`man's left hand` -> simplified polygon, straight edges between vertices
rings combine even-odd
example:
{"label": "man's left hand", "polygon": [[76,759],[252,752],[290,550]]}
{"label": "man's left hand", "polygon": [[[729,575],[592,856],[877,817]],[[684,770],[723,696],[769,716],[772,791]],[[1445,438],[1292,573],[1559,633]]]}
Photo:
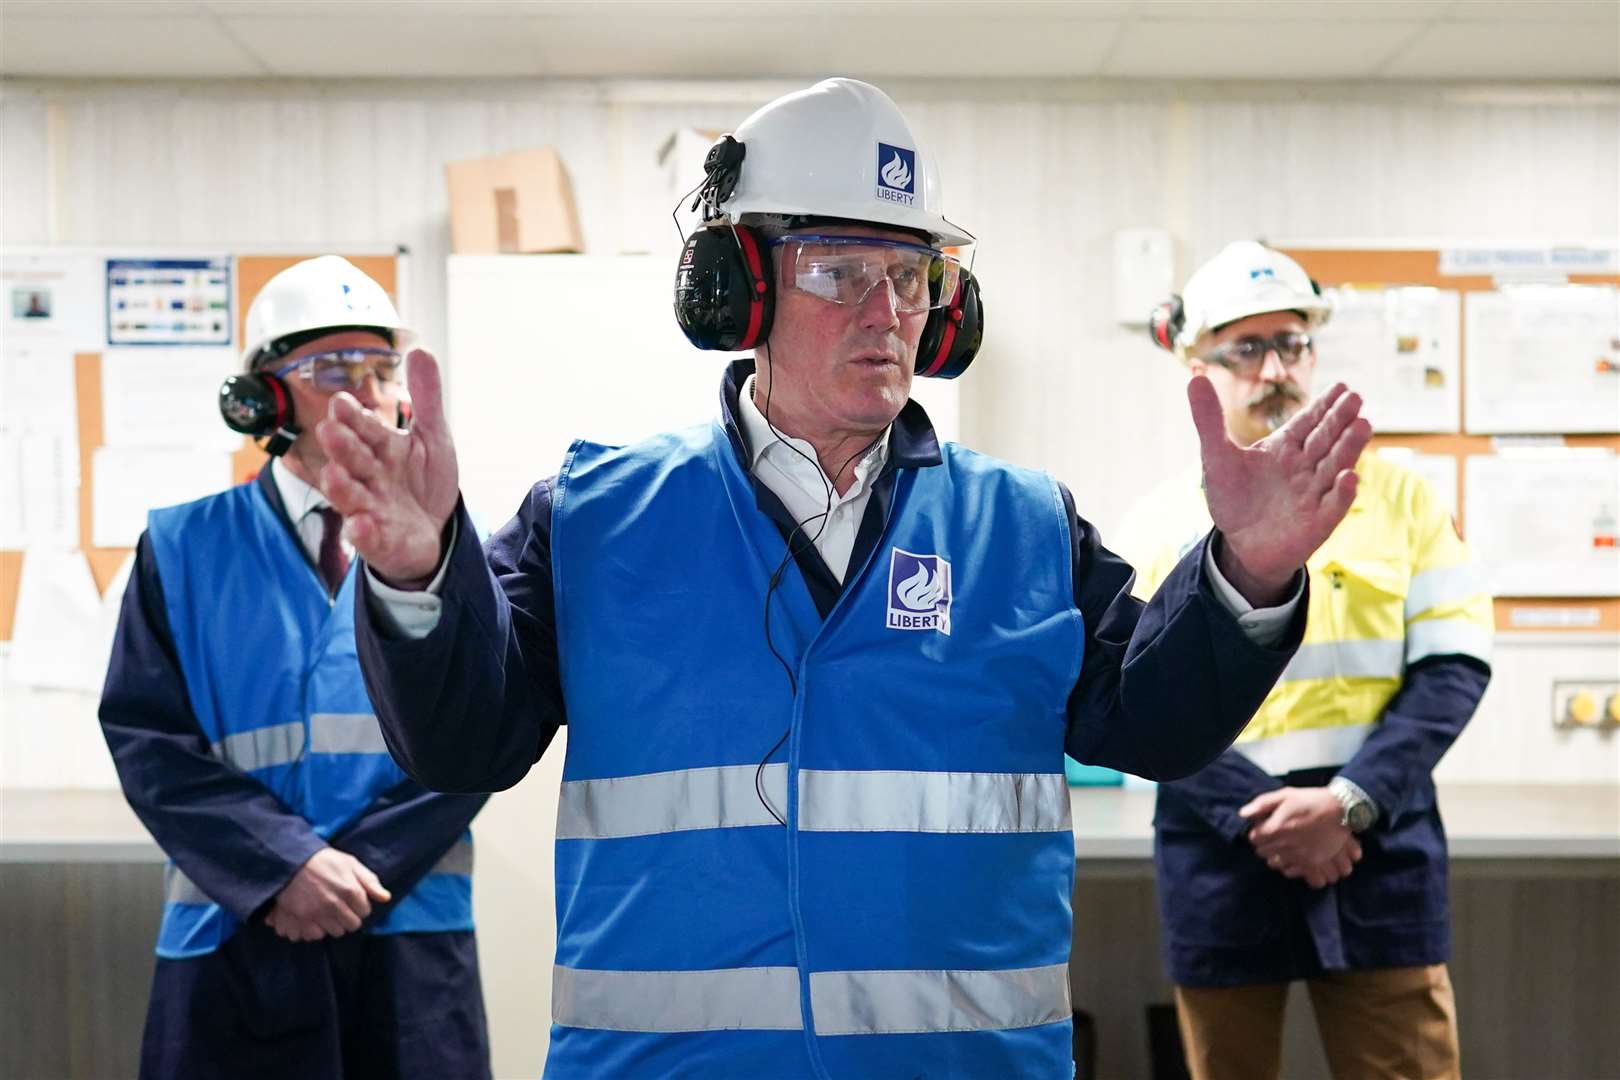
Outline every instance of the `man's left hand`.
{"label": "man's left hand", "polygon": [[1205,491],[1211,517],[1223,540],[1215,555],[1222,574],[1250,603],[1262,608],[1284,601],[1296,573],[1339,524],[1355,498],[1357,480],[1353,467],[1371,436],[1371,425],[1359,415],[1362,399],[1338,383],[1289,420],[1283,427],[1250,447],[1241,447],[1228,436],[1218,395],[1207,377],[1197,375],[1189,383],[1188,396],[1201,444]]}
{"label": "man's left hand", "polygon": [[[1343,811],[1339,800],[1326,788],[1302,788],[1286,787],[1261,794],[1239,810],[1239,816],[1253,823],[1247,835],[1258,856],[1274,869],[1291,877],[1308,876],[1308,870],[1332,864],[1354,837],[1342,823]],[[1359,845],[1354,845],[1354,854],[1359,857]]]}

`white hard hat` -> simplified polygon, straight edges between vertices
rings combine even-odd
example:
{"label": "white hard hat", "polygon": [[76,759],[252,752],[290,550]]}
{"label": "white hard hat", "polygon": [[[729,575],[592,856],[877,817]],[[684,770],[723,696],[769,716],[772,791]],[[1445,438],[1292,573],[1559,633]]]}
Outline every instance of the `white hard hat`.
{"label": "white hard hat", "polygon": [[746,119],[733,136],[746,150],[735,189],[718,207],[735,222],[750,214],[832,217],[927,233],[940,247],[970,244],[974,237],[942,216],[942,189],[935,160],[919,143],[894,101],[876,86],[846,78],[831,78],[768,103]]}
{"label": "white hard hat", "polygon": [[1321,326],[1331,314],[1331,304],[1300,265],[1281,252],[1254,241],[1239,241],[1231,243],[1192,275],[1181,294],[1183,322],[1173,341],[1177,353],[1183,357],[1194,347],[1202,335],[1234,321],[1259,314],[1291,310],[1301,312],[1310,327]]}
{"label": "white hard hat", "polygon": [[245,317],[243,361],[251,369],[260,351],[280,339],[307,331],[345,327],[372,327],[389,331],[396,348],[404,351],[416,337],[404,327],[390,298],[377,282],[347,260],[332,254],[298,262],[273,276],[255,297]]}

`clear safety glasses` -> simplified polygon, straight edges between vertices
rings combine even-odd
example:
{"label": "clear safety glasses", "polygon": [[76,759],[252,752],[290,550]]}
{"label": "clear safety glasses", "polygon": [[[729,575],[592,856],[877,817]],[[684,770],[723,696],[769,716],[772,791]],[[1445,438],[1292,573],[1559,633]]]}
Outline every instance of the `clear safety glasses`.
{"label": "clear safety glasses", "polygon": [[1313,348],[1312,338],[1307,334],[1295,332],[1282,332],[1273,337],[1247,336],[1216,346],[1202,353],[1202,358],[1245,376],[1253,376],[1263,368],[1267,356],[1275,351],[1284,367],[1289,367],[1297,363]]}
{"label": "clear safety glasses", "polygon": [[866,237],[795,234],[775,238],[770,246],[780,249],[785,285],[836,304],[860,305],[880,283],[887,281],[892,288],[897,313],[917,313],[948,304],[956,290],[961,266],[957,259],[920,244]]}
{"label": "clear safety glasses", "polygon": [[275,376],[283,377],[297,369],[301,378],[311,381],[317,389],[334,391],[359,387],[369,377],[375,377],[380,384],[389,385],[397,383],[401,376],[402,356],[397,350],[379,348],[348,348],[303,356],[274,371]]}

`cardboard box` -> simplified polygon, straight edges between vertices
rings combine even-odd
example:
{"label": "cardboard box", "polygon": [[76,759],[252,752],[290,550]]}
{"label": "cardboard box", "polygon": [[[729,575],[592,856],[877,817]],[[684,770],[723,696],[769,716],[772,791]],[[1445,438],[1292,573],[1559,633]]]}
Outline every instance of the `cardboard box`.
{"label": "cardboard box", "polygon": [[581,253],[584,247],[569,177],[554,147],[542,147],[446,164],[446,173],[449,195],[453,253],[464,254],[529,253]]}

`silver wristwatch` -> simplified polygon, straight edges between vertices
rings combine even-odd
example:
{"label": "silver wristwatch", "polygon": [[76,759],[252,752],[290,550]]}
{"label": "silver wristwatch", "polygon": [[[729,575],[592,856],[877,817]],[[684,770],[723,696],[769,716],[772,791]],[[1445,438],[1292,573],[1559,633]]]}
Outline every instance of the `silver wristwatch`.
{"label": "silver wristwatch", "polygon": [[1371,827],[1378,817],[1378,807],[1368,794],[1357,785],[1342,777],[1336,776],[1327,783],[1327,788],[1339,802],[1342,809],[1340,823],[1353,833],[1359,834]]}

